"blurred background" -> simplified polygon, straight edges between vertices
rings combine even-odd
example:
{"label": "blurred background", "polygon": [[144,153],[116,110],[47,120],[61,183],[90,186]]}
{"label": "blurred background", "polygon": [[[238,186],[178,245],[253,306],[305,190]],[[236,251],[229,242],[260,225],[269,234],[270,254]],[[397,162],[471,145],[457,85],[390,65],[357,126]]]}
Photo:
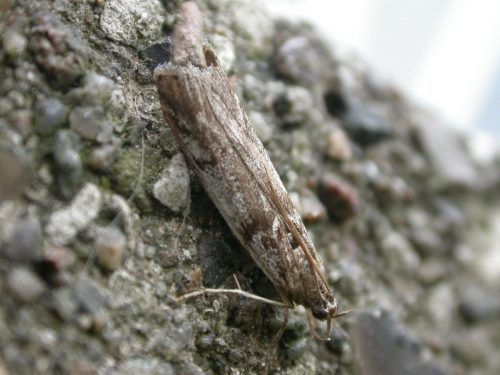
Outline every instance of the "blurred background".
{"label": "blurred background", "polygon": [[332,42],[340,53],[356,53],[386,79],[393,82],[415,101],[432,111],[444,122],[470,134],[470,147],[477,158],[488,159],[500,143],[500,0],[415,0],[411,1],[389,0],[267,0],[266,5],[273,15],[308,21],[318,28],[326,40]]}

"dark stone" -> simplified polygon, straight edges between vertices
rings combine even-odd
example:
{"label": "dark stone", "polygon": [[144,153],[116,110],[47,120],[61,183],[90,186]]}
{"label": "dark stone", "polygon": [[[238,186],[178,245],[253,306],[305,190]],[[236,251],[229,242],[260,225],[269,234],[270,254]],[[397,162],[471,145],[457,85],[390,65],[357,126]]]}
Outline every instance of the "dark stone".
{"label": "dark stone", "polygon": [[325,176],[320,180],[318,188],[318,196],[327,209],[329,218],[333,221],[341,223],[348,220],[356,215],[359,204],[359,199],[355,188],[333,176]]}
{"label": "dark stone", "polygon": [[273,109],[281,124],[284,126],[289,128],[302,125],[310,118],[310,111],[313,105],[313,100],[308,90],[301,87],[296,86],[287,88],[285,92],[277,97],[273,102]]}
{"label": "dark stone", "polygon": [[242,332],[249,333],[254,332],[259,327],[262,320],[262,312],[263,304],[250,299],[232,298],[231,302],[231,307],[228,314],[227,325],[231,327],[238,327]]}
{"label": "dark stone", "polygon": [[285,95],[280,96],[274,100],[273,105],[273,109],[276,115],[279,116],[283,116],[288,113],[291,109],[291,104],[289,100],[287,99]]}
{"label": "dark stone", "polygon": [[167,40],[160,42],[154,44],[150,46],[143,50],[139,51],[139,57],[148,65],[149,69],[154,70],[155,67],[161,64],[169,62],[171,57],[171,42],[169,38]]}
{"label": "dark stone", "polygon": [[423,348],[422,344],[409,336],[405,328],[397,324],[387,312],[378,313],[365,311],[357,314],[354,324],[350,332],[356,356],[358,357],[359,375],[448,375],[438,364],[431,361],[425,361],[422,356]]}
{"label": "dark stone", "polygon": [[348,108],[347,101],[339,90],[332,89],[327,91],[326,91],[323,97],[325,104],[328,113],[334,117],[339,117],[345,114]]}
{"label": "dark stone", "polygon": [[329,339],[326,343],[326,347],[332,352],[339,356],[340,356],[346,351],[346,347],[345,334],[339,329],[335,327],[334,327],[330,336],[330,341]]}
{"label": "dark stone", "polygon": [[75,255],[64,247],[52,246],[47,246],[44,250],[41,259],[36,264],[37,273],[50,285],[59,287],[67,282],[66,277],[63,271],[75,262]]}
{"label": "dark stone", "polygon": [[478,285],[467,285],[461,293],[462,295],[459,304],[459,310],[463,318],[469,322],[474,323],[488,319],[491,319],[496,317],[500,317],[500,300],[496,291],[489,291]]}
{"label": "dark stone", "polygon": [[381,141],[389,137],[392,133],[391,128],[386,119],[373,108],[361,102],[350,102],[348,110],[343,119],[344,128],[353,140],[362,146],[368,146]]}
{"label": "dark stone", "polygon": [[198,245],[199,253],[200,251],[201,266],[203,278],[203,285],[210,287],[219,287],[229,277],[238,270],[238,264],[242,255],[238,251],[244,252],[243,248],[233,250],[226,242],[205,237],[202,237]]}

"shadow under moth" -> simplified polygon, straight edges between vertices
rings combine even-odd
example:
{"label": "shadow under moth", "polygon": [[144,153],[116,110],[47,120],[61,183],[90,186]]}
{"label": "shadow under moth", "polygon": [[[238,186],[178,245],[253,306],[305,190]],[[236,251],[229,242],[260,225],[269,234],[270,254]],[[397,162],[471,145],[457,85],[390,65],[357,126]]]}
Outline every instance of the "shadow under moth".
{"label": "shadow under moth", "polygon": [[[347,313],[338,311],[337,302],[326,280],[323,263],[312,242],[302,221],[269,157],[231,87],[227,77],[210,46],[203,43],[203,25],[201,13],[194,2],[186,2],[181,5],[180,15],[172,36],[172,58],[170,62],[156,68],[154,75],[164,116],[188,164],[197,175],[203,187],[239,241],[273,284],[282,300],[276,304],[292,308],[296,304],[309,308],[316,319],[327,320],[329,332],[332,319]],[[243,295],[251,295],[242,291],[235,291]],[[205,288],[199,294],[209,291]]]}

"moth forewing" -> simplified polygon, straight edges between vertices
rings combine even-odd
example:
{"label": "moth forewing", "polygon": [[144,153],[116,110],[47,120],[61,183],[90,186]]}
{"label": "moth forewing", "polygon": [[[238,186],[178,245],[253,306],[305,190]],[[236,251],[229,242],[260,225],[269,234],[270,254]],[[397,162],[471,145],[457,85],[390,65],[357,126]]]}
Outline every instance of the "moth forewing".
{"label": "moth forewing", "polygon": [[194,18],[198,21],[190,23],[190,12],[198,12],[192,2],[182,4],[181,16],[172,39],[175,48],[172,62],[155,69],[155,79],[164,115],[189,165],[196,174],[205,190],[237,238],[273,284],[284,302],[290,306],[294,303],[310,308],[316,318],[329,320],[336,314],[336,302],[326,280],[322,261],[309,237],[308,233],[267,153],[242,108],[214,54],[210,47],[202,44],[199,13]]}

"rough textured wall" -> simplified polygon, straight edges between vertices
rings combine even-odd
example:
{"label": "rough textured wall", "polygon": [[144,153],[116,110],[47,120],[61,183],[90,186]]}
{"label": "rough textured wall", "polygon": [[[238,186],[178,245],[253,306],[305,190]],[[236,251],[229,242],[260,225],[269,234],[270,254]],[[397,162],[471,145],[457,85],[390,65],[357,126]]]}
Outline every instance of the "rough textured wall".
{"label": "rough textured wall", "polygon": [[234,288],[234,273],[245,290],[276,299],[272,286],[245,254],[185,164],[162,117],[151,73],[155,65],[169,58],[168,35],[176,19],[176,1],[151,0],[28,1],[0,0],[0,374],[258,374],[267,369],[286,374],[497,374],[500,370],[500,326],[499,267],[493,252],[494,227],[500,227],[498,196],[500,163],[479,166],[467,153],[464,139],[443,127],[354,57],[330,51],[310,26],[271,21],[251,0],[199,0],[205,16],[206,34],[234,83],[234,87],[310,231],[327,267],[328,277],[342,308],[355,311],[338,323],[348,334],[336,327],[329,342],[315,340],[300,308],[292,311],[289,323],[279,345],[274,341],[283,319],[283,311],[251,300],[226,296],[205,296],[178,305],[172,297],[201,285]]}

